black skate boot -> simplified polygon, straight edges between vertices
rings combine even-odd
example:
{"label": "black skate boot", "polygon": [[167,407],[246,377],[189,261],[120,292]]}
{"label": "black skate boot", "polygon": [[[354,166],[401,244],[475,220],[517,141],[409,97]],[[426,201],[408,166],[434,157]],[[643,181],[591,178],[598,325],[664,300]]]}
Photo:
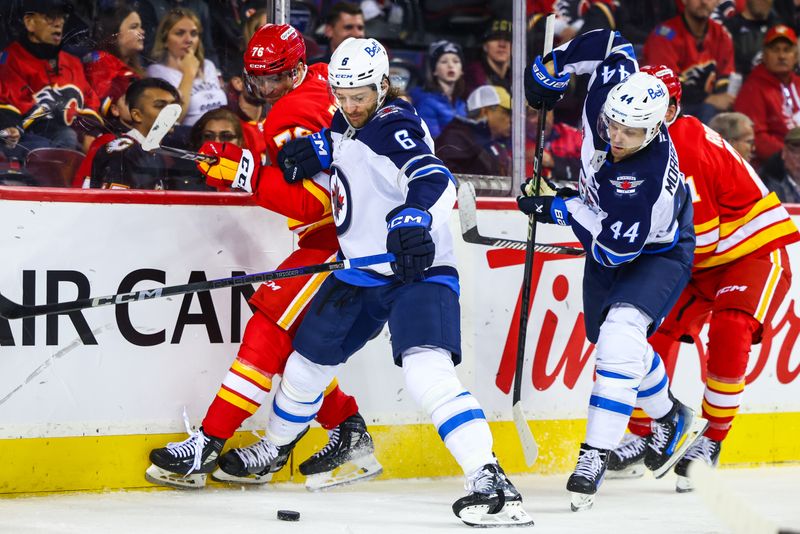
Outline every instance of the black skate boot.
{"label": "black skate boot", "polygon": [[149,458],[152,464],[146,471],[145,478],[151,483],[185,489],[198,489],[205,486],[207,474],[216,468],[218,456],[223,447],[226,440],[205,435],[202,428],[181,442],[169,443],[165,447],[154,449],[150,452]]}
{"label": "black skate boot", "polygon": [[645,470],[644,465],[644,458],[647,447],[647,442],[646,438],[630,433],[625,435],[621,444],[610,452],[606,474],[606,478],[611,479],[627,479],[638,478],[643,476]]}
{"label": "black skate boot", "polygon": [[382,467],[374,456],[374,444],[362,416],[357,413],[348,418],[329,432],[329,442],[318,452],[300,464],[299,469],[301,473],[307,477],[305,485],[308,490],[315,491],[377,477],[382,471]]}
{"label": "black skate boot", "polygon": [[287,462],[290,454],[296,444],[308,431],[307,426],[292,442],[286,445],[278,446],[265,438],[261,438],[255,443],[247,447],[230,449],[218,459],[219,468],[212,473],[212,478],[217,481],[230,483],[249,484],[263,484],[270,481],[273,473],[278,472]]}
{"label": "black skate boot", "polygon": [[674,403],[673,408],[664,416],[651,422],[652,433],[648,438],[648,446],[645,456],[644,462],[647,468],[651,470],[656,478],[662,478],[675,463],[679,461],[686,452],[702,435],[708,425],[708,421],[700,417],[696,417],[693,411],[669,394]]}
{"label": "black skate boot", "polygon": [[575,470],[568,480],[566,488],[571,492],[571,510],[574,512],[586,510],[592,507],[595,495],[604,478],[609,459],[610,453],[609,449],[601,449],[590,446],[582,442]]}
{"label": "black skate boot", "polygon": [[678,477],[676,484],[676,491],[680,493],[691,492],[694,488],[689,477],[688,469],[691,463],[697,461],[701,461],[713,468],[718,465],[719,458],[721,451],[721,442],[713,440],[705,436],[701,436],[688,450],[682,459],[676,463],[674,471]]}
{"label": "black skate boot", "polygon": [[510,481],[498,464],[487,464],[468,476],[465,483],[465,487],[469,493],[455,502],[452,506],[453,511],[465,524],[475,527],[520,526],[533,526],[533,521],[522,507],[522,497]]}

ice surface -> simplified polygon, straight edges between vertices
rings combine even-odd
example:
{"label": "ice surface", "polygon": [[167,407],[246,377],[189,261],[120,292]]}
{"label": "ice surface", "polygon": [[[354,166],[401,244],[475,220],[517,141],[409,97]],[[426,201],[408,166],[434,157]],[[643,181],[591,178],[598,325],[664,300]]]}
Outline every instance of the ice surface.
{"label": "ice surface", "polygon": [[[460,522],[451,511],[451,503],[463,494],[461,479],[440,479],[391,480],[367,482],[322,493],[309,493],[298,484],[280,484],[248,489],[209,488],[200,491],[154,490],[77,493],[0,499],[0,533],[101,533],[105,534],[146,533],[194,534],[226,532],[316,534],[392,534],[469,532],[470,528]],[[536,522],[534,530],[513,529],[507,532],[580,533],[722,533],[731,531],[702,502],[697,494],[678,494],[674,492],[675,477],[671,474],[658,481],[648,475],[638,480],[607,480],[602,487],[592,510],[578,513],[569,511],[569,497],[564,487],[567,475],[551,476],[518,475],[511,477],[524,496],[527,510]],[[725,469],[719,471],[720,479],[729,484],[730,490],[750,503],[754,512],[765,515],[775,522],[800,531],[800,466],[751,469]],[[292,523],[276,520],[277,509],[298,510],[301,514],[300,522]]]}

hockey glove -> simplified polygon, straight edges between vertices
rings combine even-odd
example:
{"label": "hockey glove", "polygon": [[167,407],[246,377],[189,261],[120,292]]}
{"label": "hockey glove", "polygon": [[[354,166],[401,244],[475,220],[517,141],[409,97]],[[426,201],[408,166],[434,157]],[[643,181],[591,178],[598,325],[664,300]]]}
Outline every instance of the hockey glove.
{"label": "hockey glove", "polygon": [[207,185],[220,188],[235,188],[253,192],[252,180],[256,169],[256,164],[251,152],[231,143],[205,142],[200,149],[198,153],[217,157],[217,162],[213,164],[206,162],[199,162],[195,165],[205,177]]}
{"label": "hockey glove", "polygon": [[405,283],[409,283],[421,276],[423,272],[432,265],[435,255],[435,245],[430,233],[432,219],[430,213],[413,204],[404,204],[392,210],[386,217],[388,225],[388,232],[386,245],[387,251],[393,253],[396,259],[391,265],[393,273]]}
{"label": "hockey glove", "polygon": [[533,215],[537,222],[552,224],[556,224],[566,226],[570,224],[569,219],[569,214],[564,199],[558,196],[533,196],[531,197],[522,195],[516,198],[520,211],[529,215]]}
{"label": "hockey glove", "polygon": [[[579,195],[578,191],[569,187],[558,187],[555,183],[543,177],[539,180],[539,188],[538,195],[543,196],[558,196],[564,199],[568,199]],[[534,178],[530,178],[521,184],[520,188],[523,196],[532,197],[537,195],[534,191]]]}
{"label": "hockey glove", "polygon": [[332,156],[332,143],[330,131],[326,128],[319,132],[289,141],[282,147],[278,154],[278,165],[282,169],[285,180],[289,183],[294,183],[303,179],[312,177],[321,171],[330,167]]}
{"label": "hockey glove", "polygon": [[570,78],[569,74],[565,74],[560,77],[555,77],[548,72],[545,66],[542,62],[542,56],[537,56],[532,64],[525,71],[524,78],[525,92],[527,101],[530,106],[539,109],[543,107],[548,110],[552,109],[555,105],[563,96],[568,87]]}

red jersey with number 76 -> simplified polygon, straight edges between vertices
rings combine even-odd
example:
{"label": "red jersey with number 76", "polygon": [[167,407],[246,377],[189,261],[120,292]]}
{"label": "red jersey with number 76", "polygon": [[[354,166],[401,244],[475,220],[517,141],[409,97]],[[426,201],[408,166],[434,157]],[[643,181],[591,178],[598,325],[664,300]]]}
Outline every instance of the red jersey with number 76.
{"label": "red jersey with number 76", "polygon": [[261,168],[254,196],[259,205],[288,217],[288,227],[299,235],[299,247],[336,250],[338,246],[330,205],[327,179],[307,179],[295,184],[289,184],[284,181],[282,172],[275,164],[279,149],[290,140],[313,133],[330,126],[336,107],[327,82],[328,68],[327,64],[310,65],[302,82],[294,89],[278,100],[269,111],[263,125],[268,157],[271,164]]}

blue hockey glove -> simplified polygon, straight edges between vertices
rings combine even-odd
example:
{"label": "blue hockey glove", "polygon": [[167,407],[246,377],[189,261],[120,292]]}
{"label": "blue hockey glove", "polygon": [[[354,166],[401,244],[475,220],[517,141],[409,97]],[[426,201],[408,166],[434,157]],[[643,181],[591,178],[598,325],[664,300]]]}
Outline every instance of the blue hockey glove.
{"label": "blue hockey glove", "polygon": [[278,153],[278,165],[282,169],[285,180],[289,183],[294,183],[303,179],[312,177],[324,169],[329,168],[332,158],[332,145],[330,131],[326,128],[319,132],[287,142]]}
{"label": "blue hockey glove", "polygon": [[386,245],[387,251],[393,253],[396,259],[391,265],[393,271],[405,284],[413,281],[432,265],[435,255],[435,246],[430,233],[432,219],[430,213],[413,204],[404,204],[392,210],[386,217],[388,232]]}
{"label": "blue hockey glove", "polygon": [[568,87],[570,78],[569,73],[557,78],[550,75],[542,62],[541,56],[537,56],[532,64],[525,70],[524,79],[526,99],[529,105],[535,108],[540,108],[543,106],[548,110],[552,109],[555,105],[563,96]]}
{"label": "blue hockey glove", "polygon": [[[544,177],[540,178],[538,195],[544,196],[558,196],[564,199],[568,199],[579,195],[578,191],[570,187],[558,187],[554,182]],[[534,191],[534,178],[529,178],[519,186],[523,196],[532,197],[537,195]]]}
{"label": "blue hockey glove", "polygon": [[533,216],[537,222],[552,224],[556,224],[566,226],[570,224],[568,211],[564,199],[559,196],[528,196],[520,195],[517,199],[518,207],[522,212]]}

